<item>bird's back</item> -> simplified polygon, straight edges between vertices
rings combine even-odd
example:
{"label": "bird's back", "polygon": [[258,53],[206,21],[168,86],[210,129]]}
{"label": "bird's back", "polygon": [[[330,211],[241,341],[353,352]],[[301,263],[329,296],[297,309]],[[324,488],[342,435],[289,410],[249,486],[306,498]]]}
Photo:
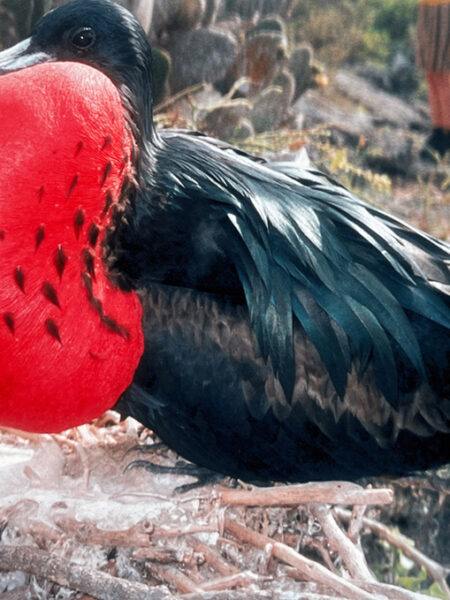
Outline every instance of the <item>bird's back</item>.
{"label": "bird's back", "polygon": [[188,459],[218,471],[252,480],[286,480],[348,478],[384,473],[398,474],[450,460],[450,341],[449,250],[448,246],[367,205],[317,171],[293,169],[290,165],[260,165],[224,146],[184,134],[166,133],[155,153],[147,194],[114,239],[112,263],[129,286],[139,288],[143,305],[146,349],[133,384],[122,399],[122,408],[153,428],[166,443]]}

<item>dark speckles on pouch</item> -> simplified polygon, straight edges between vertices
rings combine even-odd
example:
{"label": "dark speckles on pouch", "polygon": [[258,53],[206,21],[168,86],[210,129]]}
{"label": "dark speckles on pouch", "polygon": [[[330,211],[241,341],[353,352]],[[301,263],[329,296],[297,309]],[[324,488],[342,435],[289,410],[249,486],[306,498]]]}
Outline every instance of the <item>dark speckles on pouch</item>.
{"label": "dark speckles on pouch", "polygon": [[128,340],[131,338],[127,328],[121,325],[114,319],[104,313],[103,306],[100,300],[93,295],[93,284],[92,279],[88,273],[82,273],[82,279],[87,291],[88,299],[90,303],[99,316],[103,324],[109,329],[115,333]]}
{"label": "dark speckles on pouch", "polygon": [[111,190],[108,189],[106,194],[105,205],[102,212],[102,217],[106,216],[113,202],[113,198]]}
{"label": "dark speckles on pouch", "polygon": [[88,297],[91,304],[95,311],[99,314],[102,320],[104,316],[102,303],[99,299],[92,295],[92,296]]}
{"label": "dark speckles on pouch", "polygon": [[44,239],[45,235],[45,225],[41,224],[37,230],[36,232],[35,241],[35,250],[37,250],[41,244]]}
{"label": "dark speckles on pouch", "polygon": [[102,361],[107,360],[107,357],[104,357],[97,354],[91,351],[89,351],[89,356],[94,360],[99,360],[97,361],[104,360]]}
{"label": "dark speckles on pouch", "polygon": [[58,245],[54,255],[54,264],[60,279],[61,280],[67,261],[67,257],[64,250],[61,245]]}
{"label": "dark speckles on pouch", "polygon": [[84,145],[82,141],[79,141],[77,144],[76,149],[74,155],[74,157],[77,157],[81,151]]}
{"label": "dark speckles on pouch", "polygon": [[87,272],[92,278],[95,282],[95,259],[90,249],[84,248],[82,254],[82,258],[84,263],[86,267]]}
{"label": "dark speckles on pouch", "polygon": [[69,189],[66,197],[67,199],[70,197],[79,181],[79,175],[77,174],[75,174],[69,187]]}
{"label": "dark speckles on pouch", "polygon": [[82,279],[85,286],[87,290],[88,294],[89,301],[91,301],[93,297],[93,289],[92,278],[87,274],[89,273],[82,273]]}
{"label": "dark speckles on pouch", "polygon": [[89,228],[88,237],[90,245],[94,248],[96,246],[98,239],[99,233],[99,229],[95,223],[92,223]]}
{"label": "dark speckles on pouch", "polygon": [[15,323],[14,318],[11,312],[5,312],[3,316],[4,321],[6,325],[13,335],[15,332]]}
{"label": "dark speckles on pouch", "polygon": [[60,305],[57,294],[56,290],[52,284],[47,281],[43,284],[42,288],[42,292],[45,298],[50,302],[59,308],[61,308]]}
{"label": "dark speckles on pouch", "polygon": [[129,177],[125,176],[121,187],[120,194],[120,201],[122,201],[127,195],[131,187],[131,181]]}
{"label": "dark speckles on pouch", "polygon": [[102,176],[101,185],[102,186],[105,184],[106,180],[110,174],[112,169],[112,165],[111,161],[108,161],[104,168]]}
{"label": "dark speckles on pouch", "polygon": [[5,238],[5,232],[4,230],[0,230],[0,241],[3,241]]}
{"label": "dark speckles on pouch", "polygon": [[38,191],[38,202],[41,203],[44,193],[45,189],[44,186],[41,186]]}
{"label": "dark speckles on pouch", "polygon": [[25,286],[24,288],[25,282],[25,275],[21,266],[17,266],[14,272],[14,278],[16,283],[22,292],[25,293]]}
{"label": "dark speckles on pouch", "polygon": [[111,144],[112,139],[111,135],[107,135],[101,149],[104,150]]}
{"label": "dark speckles on pouch", "polygon": [[78,239],[81,230],[84,224],[85,220],[85,214],[82,208],[80,206],[77,211],[74,218],[74,226],[76,238]]}
{"label": "dark speckles on pouch", "polygon": [[93,291],[93,284],[92,279],[88,273],[82,273],[82,279],[87,291],[88,300],[94,309],[99,315],[102,320],[104,318],[104,314],[102,302],[94,296]]}
{"label": "dark speckles on pouch", "polygon": [[128,330],[123,326],[119,325],[114,319],[106,315],[102,316],[102,321],[106,327],[115,333],[126,339],[130,338]]}
{"label": "dark speckles on pouch", "polygon": [[48,333],[56,340],[61,344],[62,344],[58,326],[54,320],[49,318],[45,322],[45,328]]}
{"label": "dark speckles on pouch", "polygon": [[122,160],[122,164],[120,169],[120,173],[121,175],[124,169],[126,165],[127,166],[129,159],[129,157],[127,153],[125,153]]}

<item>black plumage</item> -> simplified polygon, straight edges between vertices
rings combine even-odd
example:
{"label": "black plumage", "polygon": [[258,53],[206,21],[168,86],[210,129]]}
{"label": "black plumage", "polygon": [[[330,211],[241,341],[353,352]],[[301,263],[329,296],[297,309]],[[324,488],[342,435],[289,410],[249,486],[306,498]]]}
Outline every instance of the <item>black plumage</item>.
{"label": "black plumage", "polygon": [[264,165],[211,140],[179,132],[162,132],[145,175],[149,196],[139,195],[133,210],[111,236],[111,267],[128,286],[140,290],[145,316],[146,351],[133,383],[120,404],[128,412],[155,429],[166,443],[191,460],[209,468],[248,479],[318,479],[404,472],[449,460],[450,390],[450,279],[448,246],[369,206],[319,172],[284,164]]}
{"label": "black plumage", "polygon": [[[117,83],[137,146],[134,158],[136,182],[130,182],[105,248],[105,263],[114,281],[125,290],[138,290],[144,310],[145,351],[133,382],[120,400],[120,409],[153,429],[167,444],[189,460],[219,472],[252,480],[296,480],[357,477],[378,474],[399,474],[450,461],[450,246],[368,205],[322,173],[284,163],[266,163],[209,137],[174,131],[155,133],[151,115],[150,51],[143,32],[131,15],[107,0],[75,0],[49,14],[38,24],[27,51],[54,60],[81,60],[105,71]],[[95,31],[95,43],[85,51],[75,52],[66,46],[67,32],[84,26]]]}

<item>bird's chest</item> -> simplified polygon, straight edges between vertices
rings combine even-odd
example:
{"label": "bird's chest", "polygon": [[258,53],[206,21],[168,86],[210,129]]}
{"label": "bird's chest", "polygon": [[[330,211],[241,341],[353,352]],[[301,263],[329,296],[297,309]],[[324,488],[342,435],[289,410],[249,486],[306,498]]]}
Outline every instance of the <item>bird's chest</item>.
{"label": "bird's chest", "polygon": [[101,242],[103,235],[94,222],[81,224],[81,209],[76,208],[71,224],[49,223],[41,212],[35,220],[29,219],[25,227],[6,225],[0,234],[0,423],[18,428],[55,431],[87,421],[110,407],[131,378],[140,355],[141,347],[140,303],[134,293],[124,293],[113,285],[106,275],[102,259]]}
{"label": "bird's chest", "polygon": [[[104,87],[111,84],[87,66],[66,64],[33,69],[1,78],[0,103],[0,146],[3,150],[0,171],[0,424],[34,431],[56,431],[88,421],[111,406],[132,378],[142,350],[141,307],[136,295],[120,291],[108,279],[103,263],[103,243],[107,227],[111,224],[111,210],[119,203],[124,180],[129,168],[129,144],[122,123],[122,109],[114,91]],[[112,94],[111,106],[98,107],[79,95],[79,76],[85,78],[94,77],[91,86],[100,85],[99,95]],[[55,99],[50,96],[61,77],[68,78]],[[73,96],[67,91],[74,85]]]}

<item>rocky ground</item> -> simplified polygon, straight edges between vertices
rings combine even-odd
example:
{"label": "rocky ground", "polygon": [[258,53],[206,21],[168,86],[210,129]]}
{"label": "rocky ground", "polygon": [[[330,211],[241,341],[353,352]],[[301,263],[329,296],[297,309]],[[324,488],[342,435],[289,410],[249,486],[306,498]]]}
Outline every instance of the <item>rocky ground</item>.
{"label": "rocky ground", "polygon": [[[343,169],[339,169],[339,162],[333,164],[332,153],[324,154],[314,149],[314,138],[311,152],[325,169],[331,169],[336,176],[347,177],[347,183],[361,192],[367,201],[375,203],[443,239],[450,240],[450,156],[436,164],[422,161],[419,157],[419,152],[429,132],[429,122],[427,106],[424,102],[407,100],[381,89],[368,80],[343,68],[335,74],[327,88],[319,90],[308,90],[294,106],[304,117],[304,125],[308,128],[326,127],[329,133],[330,146],[345,151],[348,160]],[[374,179],[366,172],[366,177],[359,176],[356,167],[371,171]]]}

